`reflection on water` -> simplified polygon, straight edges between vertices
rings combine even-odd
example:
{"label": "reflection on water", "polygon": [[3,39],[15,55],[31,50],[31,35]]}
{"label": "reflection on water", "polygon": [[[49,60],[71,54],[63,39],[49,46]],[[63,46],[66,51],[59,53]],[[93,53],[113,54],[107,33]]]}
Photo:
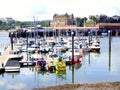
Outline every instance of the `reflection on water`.
{"label": "reflection on water", "polygon": [[109,71],[111,71],[111,52],[109,52]]}
{"label": "reflection on water", "polygon": [[18,89],[23,90],[30,90],[34,88],[45,87],[57,85],[73,83],[90,83],[101,82],[120,81],[120,77],[119,79],[120,73],[120,61],[118,57],[119,57],[120,49],[120,41],[119,37],[116,37],[112,38],[111,49],[111,53],[109,53],[108,44],[108,38],[106,37],[107,38],[102,38],[100,39],[101,41],[100,45],[101,47],[100,53],[90,53],[84,54],[82,60],[82,64],[77,64],[73,66],[68,66],[66,67],[66,71],[62,72],[57,72],[59,71],[53,72],[38,72],[36,71],[34,66],[21,67],[20,72],[14,73],[4,73],[0,74],[0,90],[5,90],[9,89],[14,90]]}

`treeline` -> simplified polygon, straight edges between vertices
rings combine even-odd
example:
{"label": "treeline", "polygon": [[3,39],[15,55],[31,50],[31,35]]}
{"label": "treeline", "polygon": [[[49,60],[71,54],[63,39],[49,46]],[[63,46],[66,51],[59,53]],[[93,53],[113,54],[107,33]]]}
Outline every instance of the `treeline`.
{"label": "treeline", "polygon": [[[98,23],[120,23],[120,16],[115,16],[109,17],[106,15],[90,15],[87,19],[87,17],[80,18],[82,17],[76,17],[74,21],[74,25],[81,26],[81,27],[84,26],[94,26]],[[45,20],[41,21],[34,21],[36,22],[32,21],[22,21],[24,22],[20,21],[16,21],[10,22],[0,21],[0,30],[6,30],[13,29],[17,27],[23,28],[26,27],[33,26],[34,28],[35,25],[39,25],[43,27],[50,27],[50,24],[51,20]]]}
{"label": "treeline", "polygon": [[40,21],[32,22],[34,21],[25,21],[21,22],[23,21],[17,21],[9,22],[1,21],[0,19],[0,30],[4,30],[15,29],[17,27],[21,28],[30,27],[30,26],[33,27],[36,25],[39,25],[45,27],[43,26],[48,27],[50,26],[50,20]]}
{"label": "treeline", "polygon": [[73,23],[78,25],[76,26],[85,26],[83,25],[88,26],[94,26],[98,23],[120,23],[120,16],[115,16],[109,17],[106,15],[90,15],[88,18],[84,17],[83,18],[77,17],[75,23]]}
{"label": "treeline", "polygon": [[0,21],[0,30],[7,30],[11,29],[15,27],[15,22],[6,22]]}

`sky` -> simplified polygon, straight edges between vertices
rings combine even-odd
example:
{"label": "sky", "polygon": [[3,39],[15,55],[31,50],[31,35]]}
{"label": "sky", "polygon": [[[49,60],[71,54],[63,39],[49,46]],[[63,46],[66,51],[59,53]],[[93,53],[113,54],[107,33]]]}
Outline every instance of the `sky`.
{"label": "sky", "polygon": [[103,14],[108,16],[119,15],[120,17],[120,0],[0,0],[0,18],[11,17],[16,20],[21,21],[34,21],[34,19],[37,20],[52,20],[54,14],[64,14],[66,13],[75,15],[73,16],[75,17],[89,17],[89,15],[99,15]]}

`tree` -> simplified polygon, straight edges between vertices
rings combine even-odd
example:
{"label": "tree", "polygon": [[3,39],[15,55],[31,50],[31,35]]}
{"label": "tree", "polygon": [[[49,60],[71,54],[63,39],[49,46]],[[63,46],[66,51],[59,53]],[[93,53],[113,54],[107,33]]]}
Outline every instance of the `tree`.
{"label": "tree", "polygon": [[77,26],[84,26],[85,21],[86,23],[87,18],[85,17],[82,18],[78,17],[76,18],[77,24]]}

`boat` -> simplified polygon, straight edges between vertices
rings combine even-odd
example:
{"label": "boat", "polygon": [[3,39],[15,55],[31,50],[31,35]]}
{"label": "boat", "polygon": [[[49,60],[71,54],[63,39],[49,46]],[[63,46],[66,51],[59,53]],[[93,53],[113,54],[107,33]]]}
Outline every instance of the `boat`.
{"label": "boat", "polygon": [[68,50],[70,51],[65,55],[67,56],[66,60],[66,64],[69,65],[75,64],[82,63],[82,56],[79,52],[79,50],[75,49],[74,50],[74,61],[72,63],[72,50]]}
{"label": "boat", "polygon": [[66,69],[66,65],[64,61],[63,62],[61,58],[56,58],[54,61],[55,69],[58,71],[65,71]]}
{"label": "boat", "polygon": [[39,49],[39,46],[34,44],[32,45],[31,46],[27,48],[27,51],[30,53],[32,53]]}
{"label": "boat", "polygon": [[23,56],[19,50],[11,50],[9,53],[9,54],[8,58],[11,59],[15,59],[20,60],[24,57]]}
{"label": "boat", "polygon": [[89,51],[92,52],[100,52],[100,43],[94,42],[89,46]]}
{"label": "boat", "polygon": [[46,66],[48,71],[53,72],[55,71],[55,67],[53,63],[53,60],[54,56],[52,55],[48,55],[46,58]]}
{"label": "boat", "polygon": [[50,51],[49,46],[45,45],[41,45],[40,48],[40,52],[43,53],[48,53]]}
{"label": "boat", "polygon": [[46,66],[46,62],[43,58],[41,59],[36,61],[35,65],[35,69],[38,71],[46,71],[47,70]]}
{"label": "boat", "polygon": [[41,54],[37,53],[35,53],[31,55],[31,60],[35,60],[34,61],[38,60],[42,58]]}

